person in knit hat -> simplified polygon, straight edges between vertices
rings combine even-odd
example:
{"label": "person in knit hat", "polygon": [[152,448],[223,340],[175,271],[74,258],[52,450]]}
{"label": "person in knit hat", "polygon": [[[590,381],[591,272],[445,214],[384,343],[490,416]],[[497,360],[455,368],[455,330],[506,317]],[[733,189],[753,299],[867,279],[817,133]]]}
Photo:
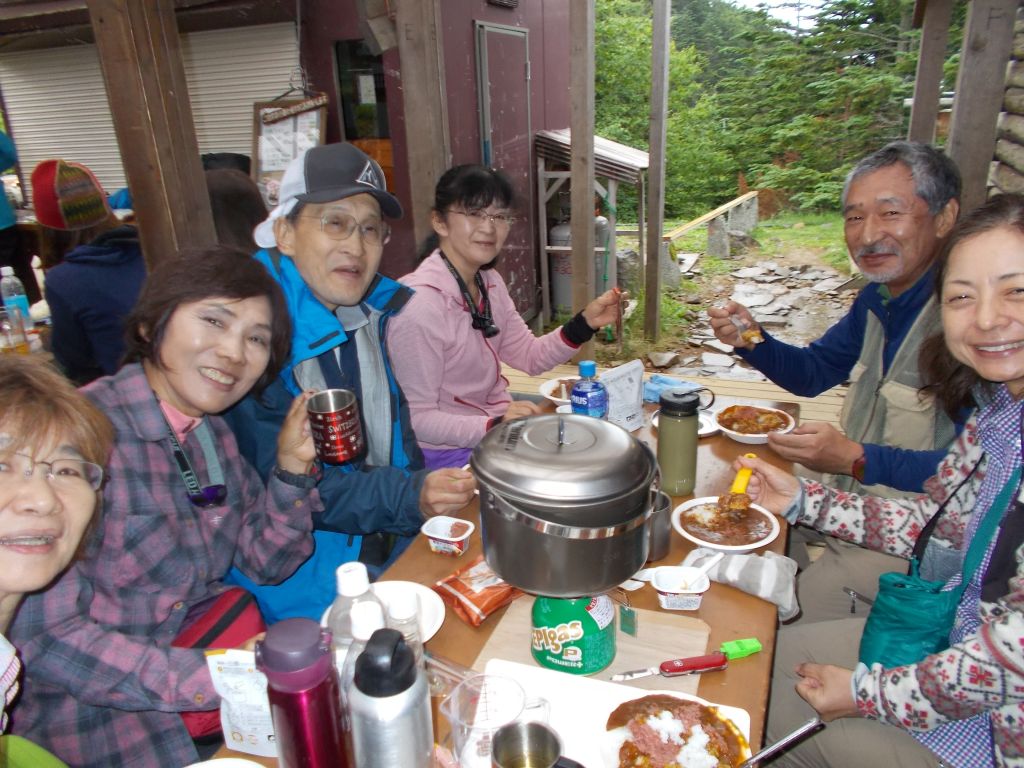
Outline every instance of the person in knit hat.
{"label": "person in knit hat", "polygon": [[134,306],[146,274],[137,227],[122,224],[111,211],[105,193],[92,172],[84,165],[53,158],[38,164],[31,175],[33,204],[38,222],[51,229],[78,234],[80,244],[65,255],[62,262],[46,273],[45,293],[52,319],[52,352],[66,375],[78,384],[85,384],[103,375],[111,375],[117,371],[124,351],[123,319]]}

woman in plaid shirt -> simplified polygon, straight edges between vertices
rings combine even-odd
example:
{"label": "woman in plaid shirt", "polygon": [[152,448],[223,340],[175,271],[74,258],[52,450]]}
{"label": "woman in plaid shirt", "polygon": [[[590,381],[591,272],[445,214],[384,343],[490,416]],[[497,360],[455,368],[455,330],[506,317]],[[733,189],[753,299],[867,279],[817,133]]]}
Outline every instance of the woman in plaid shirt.
{"label": "woman in plaid shirt", "polygon": [[18,690],[20,663],[14,648],[4,636],[24,595],[45,588],[66,568],[75,555],[96,508],[103,471],[114,438],[108,419],[53,368],[38,359],[15,356],[0,358],[0,500],[0,733],[7,727],[7,709]]}
{"label": "woman in plaid shirt", "polygon": [[12,627],[12,637],[22,650],[28,672],[13,729],[49,749],[73,766],[179,766],[196,761],[198,754],[179,713],[217,709],[219,702],[201,649],[172,647],[172,641],[226,589],[221,580],[233,565],[259,583],[276,582],[290,575],[312,552],[311,514],[321,508],[312,473],[314,452],[305,415],[306,393],[297,397],[277,440],[278,465],[267,486],[240,456],[232,432],[216,414],[276,377],[289,352],[290,326],[281,291],[262,266],[241,252],[215,247],[161,264],[152,272],[129,320],[126,364],[116,375],[98,380],[82,390],[113,422],[117,438],[108,468],[102,523],[88,556],[76,564],[48,592],[27,598]]}

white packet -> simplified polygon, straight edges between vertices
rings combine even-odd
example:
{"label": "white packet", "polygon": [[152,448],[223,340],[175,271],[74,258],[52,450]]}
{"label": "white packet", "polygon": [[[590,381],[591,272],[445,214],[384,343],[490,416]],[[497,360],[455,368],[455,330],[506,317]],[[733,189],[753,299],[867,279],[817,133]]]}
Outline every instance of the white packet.
{"label": "white packet", "polygon": [[605,371],[598,377],[608,390],[608,420],[629,431],[634,431],[644,426],[643,399],[643,380],[644,368],[641,360],[635,360]]}
{"label": "white packet", "polygon": [[255,654],[251,651],[230,649],[226,650],[207,651],[206,658],[215,689],[221,697],[220,717],[226,747],[235,751],[267,757],[278,757],[268,697],[266,676],[255,668]]}

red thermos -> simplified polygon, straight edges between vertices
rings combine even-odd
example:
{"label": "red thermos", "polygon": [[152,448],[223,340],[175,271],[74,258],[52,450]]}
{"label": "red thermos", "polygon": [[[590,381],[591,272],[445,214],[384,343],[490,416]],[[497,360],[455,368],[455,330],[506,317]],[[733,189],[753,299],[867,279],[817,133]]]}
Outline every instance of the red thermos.
{"label": "red thermos", "polygon": [[308,618],[291,618],[273,625],[268,629],[265,639],[256,644],[256,667],[266,675],[268,682],[268,695],[281,768],[348,768],[341,728],[338,679],[333,663],[330,632]]}

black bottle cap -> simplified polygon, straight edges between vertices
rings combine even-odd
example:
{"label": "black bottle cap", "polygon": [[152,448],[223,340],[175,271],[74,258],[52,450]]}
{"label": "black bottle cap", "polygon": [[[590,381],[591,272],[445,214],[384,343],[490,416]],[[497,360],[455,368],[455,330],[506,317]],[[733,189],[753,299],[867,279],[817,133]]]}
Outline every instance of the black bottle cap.
{"label": "black bottle cap", "polygon": [[356,660],[353,680],[356,687],[364,694],[374,697],[384,697],[396,695],[406,690],[416,682],[417,670],[414,652],[405,642],[401,633],[393,629],[378,629],[371,635],[364,650]]}
{"label": "black bottle cap", "polygon": [[670,416],[692,416],[696,414],[700,404],[700,398],[696,393],[670,390],[665,390],[660,395],[660,407],[663,414]]}

